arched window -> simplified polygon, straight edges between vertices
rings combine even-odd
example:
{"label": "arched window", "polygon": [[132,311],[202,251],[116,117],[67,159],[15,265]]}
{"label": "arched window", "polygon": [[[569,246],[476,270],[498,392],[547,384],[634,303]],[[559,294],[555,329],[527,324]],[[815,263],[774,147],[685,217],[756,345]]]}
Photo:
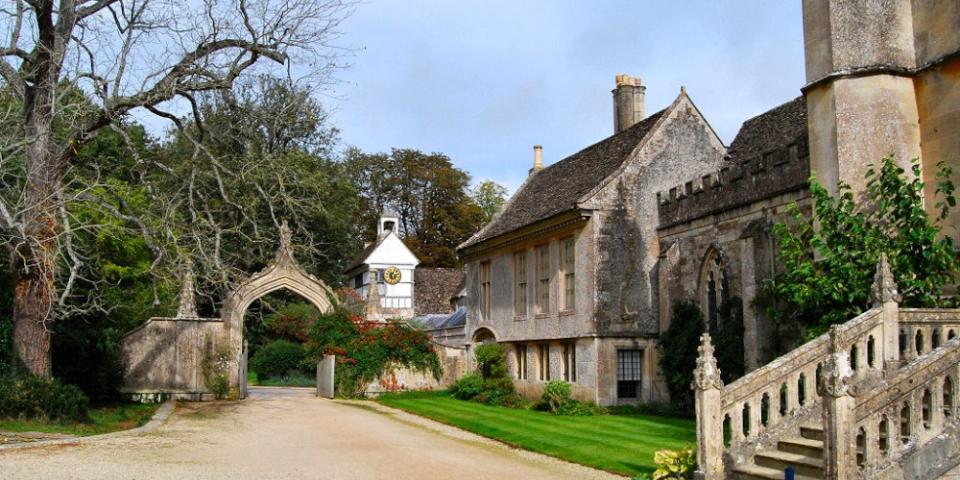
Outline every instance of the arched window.
{"label": "arched window", "polygon": [[702,268],[700,289],[702,298],[701,303],[709,333],[715,335],[718,330],[718,309],[729,297],[729,290],[723,260],[719,251],[715,248],[711,247],[705,256]]}

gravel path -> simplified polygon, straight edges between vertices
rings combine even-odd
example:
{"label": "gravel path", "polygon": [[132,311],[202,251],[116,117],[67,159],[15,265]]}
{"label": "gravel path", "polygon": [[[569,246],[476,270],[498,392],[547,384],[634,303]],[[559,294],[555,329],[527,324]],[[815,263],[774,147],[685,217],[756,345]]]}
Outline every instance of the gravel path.
{"label": "gravel path", "polygon": [[251,388],[251,397],[241,402],[197,403],[180,404],[166,423],[153,433],[77,444],[0,450],[0,479],[226,479],[496,479],[620,479],[624,478],[509,447],[465,432],[368,402],[344,402],[316,399],[308,389]]}

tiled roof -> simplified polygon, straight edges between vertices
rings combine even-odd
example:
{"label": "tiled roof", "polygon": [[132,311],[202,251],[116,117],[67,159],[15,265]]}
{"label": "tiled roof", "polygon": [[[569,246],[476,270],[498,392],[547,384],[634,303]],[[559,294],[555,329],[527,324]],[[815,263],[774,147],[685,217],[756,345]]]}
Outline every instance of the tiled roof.
{"label": "tiled roof", "polygon": [[479,232],[462,244],[459,249],[466,248],[575,208],[578,200],[597,186],[611,174],[617,170],[652,128],[663,114],[661,110],[633,126],[561,160],[529,177],[501,212]]}
{"label": "tiled roof", "polygon": [[728,151],[729,160],[738,163],[750,160],[771,151],[784,148],[788,145],[806,139],[808,129],[806,103],[804,97],[801,96],[763,113],[744,122]]}
{"label": "tiled roof", "polygon": [[456,296],[464,287],[465,275],[463,270],[456,268],[418,268],[415,270],[414,301],[416,315],[433,314],[448,314],[454,310],[451,304],[451,299]]}

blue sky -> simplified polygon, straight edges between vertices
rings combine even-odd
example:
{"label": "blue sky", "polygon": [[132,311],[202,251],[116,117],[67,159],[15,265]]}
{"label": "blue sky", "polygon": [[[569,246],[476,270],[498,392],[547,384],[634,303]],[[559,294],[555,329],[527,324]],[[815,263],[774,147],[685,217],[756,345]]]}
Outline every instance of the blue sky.
{"label": "blue sky", "polygon": [[343,26],[344,36],[339,43],[356,48],[331,97],[324,100],[333,110],[343,143],[373,152],[405,147],[448,154],[457,166],[471,173],[475,182],[488,178],[514,189],[522,182],[532,161],[532,145],[543,144],[545,163],[550,164],[612,134],[612,90],[617,72],[640,76],[647,87],[647,113],[652,113],[670,104],[682,85],[727,144],[744,120],[797,96],[804,81],[802,20],[799,0],[606,1],[543,1],[365,0]]}

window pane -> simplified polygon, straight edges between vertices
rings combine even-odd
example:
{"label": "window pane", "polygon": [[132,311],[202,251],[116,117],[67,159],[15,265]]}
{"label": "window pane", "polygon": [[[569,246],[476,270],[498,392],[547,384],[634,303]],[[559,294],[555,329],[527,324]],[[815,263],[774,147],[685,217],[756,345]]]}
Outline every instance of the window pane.
{"label": "window pane", "polygon": [[642,350],[618,350],[618,380],[622,380],[637,381],[641,380],[642,368]]}

